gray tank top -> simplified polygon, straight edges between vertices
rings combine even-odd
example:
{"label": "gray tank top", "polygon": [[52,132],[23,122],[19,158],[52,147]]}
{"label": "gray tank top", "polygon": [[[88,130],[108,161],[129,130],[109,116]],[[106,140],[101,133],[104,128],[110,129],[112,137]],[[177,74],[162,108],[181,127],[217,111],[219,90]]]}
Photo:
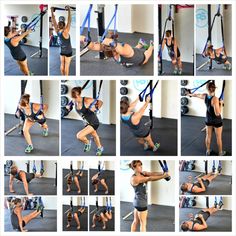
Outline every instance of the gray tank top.
{"label": "gray tank top", "polygon": [[[131,185],[134,189],[135,195],[133,202],[134,207],[137,207],[144,208],[148,206],[147,202],[147,198],[146,183],[141,183],[136,186]],[[136,176],[135,174],[132,176]]]}

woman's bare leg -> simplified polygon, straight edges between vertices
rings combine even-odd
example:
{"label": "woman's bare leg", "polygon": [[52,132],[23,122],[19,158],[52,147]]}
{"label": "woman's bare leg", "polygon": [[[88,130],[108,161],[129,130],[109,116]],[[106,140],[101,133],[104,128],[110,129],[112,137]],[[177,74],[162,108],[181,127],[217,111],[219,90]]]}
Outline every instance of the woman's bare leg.
{"label": "woman's bare leg", "polygon": [[61,75],[65,75],[65,56],[60,55],[60,59],[61,63],[60,67]]}
{"label": "woman's bare leg", "polygon": [[151,137],[151,134],[148,135],[148,136],[144,138],[145,142],[146,140],[150,148],[153,148],[154,147],[154,143]]}
{"label": "woman's bare leg", "polygon": [[94,140],[95,143],[98,148],[101,148],[102,146],[100,141],[100,137],[98,136],[97,131],[94,130],[91,134],[93,136]]}
{"label": "woman's bare leg", "polygon": [[24,75],[30,75],[30,71],[29,71],[27,59],[23,60],[25,61],[17,61],[18,66],[19,64],[20,69]]}
{"label": "woman's bare leg", "polygon": [[146,210],[147,211],[138,212],[138,215],[140,223],[140,232],[146,232],[147,219],[148,211]]}
{"label": "woman's bare leg", "polygon": [[77,136],[77,140],[78,139],[85,144],[89,144],[89,141],[86,136],[90,134],[94,131],[93,127],[89,126],[86,126],[85,128],[78,132],[76,136]]}
{"label": "woman's bare leg", "polygon": [[41,211],[35,211],[37,210],[34,211],[29,214],[22,217],[22,218],[25,223],[26,224],[27,224],[33,219],[37,217],[41,214]]}
{"label": "woman's bare leg", "polygon": [[218,148],[218,152],[221,153],[222,153],[223,150],[222,145],[223,147],[222,142],[222,137],[223,125],[222,127],[216,128],[214,128],[216,136],[217,144]]}
{"label": "woman's bare leg", "polygon": [[212,137],[213,127],[211,126],[206,126],[206,134],[205,143],[207,152],[211,153],[210,152],[211,148],[210,149],[211,145],[211,141]]}
{"label": "woman's bare leg", "polygon": [[139,220],[138,213],[137,209],[134,209],[134,219],[131,225],[131,232],[136,232],[137,228],[138,224],[139,226],[140,221]]}
{"label": "woman's bare leg", "polygon": [[77,188],[77,192],[80,193],[81,193],[81,189],[79,180],[77,176],[75,176],[74,179],[75,184]]}
{"label": "woman's bare leg", "polygon": [[104,179],[101,180],[101,185],[105,188],[105,192],[107,195],[108,191],[108,187]]}
{"label": "woman's bare leg", "polygon": [[64,70],[64,72],[66,76],[69,76],[70,65],[71,63],[72,57],[65,57]]}
{"label": "woman's bare leg", "polygon": [[32,126],[33,126],[34,122],[30,121],[31,120],[26,119],[24,123],[23,131],[25,139],[28,145],[32,145],[32,142],[31,137],[29,131]]}
{"label": "woman's bare leg", "polygon": [[152,45],[150,45],[148,49],[144,52],[145,58],[144,63],[143,61],[143,65],[147,63],[152,55],[153,54],[154,46]]}

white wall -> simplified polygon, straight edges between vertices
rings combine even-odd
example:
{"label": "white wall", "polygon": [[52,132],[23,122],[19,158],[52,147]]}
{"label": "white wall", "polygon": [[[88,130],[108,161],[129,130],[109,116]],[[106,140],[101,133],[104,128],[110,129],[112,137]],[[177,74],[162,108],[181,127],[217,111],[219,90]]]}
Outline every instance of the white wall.
{"label": "white wall", "polygon": [[44,197],[43,195],[42,200],[46,210],[57,210],[57,197]]}
{"label": "white wall", "polygon": [[[4,11],[5,18],[4,25],[8,25],[8,20],[10,19],[6,17],[9,16],[18,16],[17,20],[18,28],[19,30],[22,23],[21,18],[23,16],[27,16],[29,21],[25,23],[28,24],[36,15],[40,13],[39,4],[34,5],[20,4],[19,5],[15,4],[8,5],[4,5]],[[40,24],[39,22],[35,29],[35,32],[33,32],[29,35],[27,37],[28,40],[26,44],[29,45],[38,47],[39,46],[40,32]],[[43,17],[43,38],[42,40],[43,44],[43,48],[48,48],[48,40],[49,36],[48,31],[48,13],[46,13]]]}
{"label": "white wall", "polygon": [[[84,197],[72,197],[73,205],[74,206],[80,206],[84,204]],[[62,200],[62,204],[65,205],[70,205],[71,197],[67,196],[63,196]],[[85,206],[88,206],[88,199],[89,198],[85,197]]]}
{"label": "white wall", "polygon": [[[232,94],[232,81],[227,79],[224,92],[224,106],[222,112],[222,114],[223,118],[232,119]],[[204,100],[196,98],[192,97],[194,98],[188,98],[189,102],[188,104],[189,110],[189,111],[186,115],[202,117],[205,117],[206,113],[206,107],[204,101]],[[202,84],[208,80],[210,78],[205,78],[207,79],[193,80],[188,80],[188,84],[185,88],[193,88],[198,86]],[[219,97],[221,93],[222,90],[223,80],[219,79],[221,80],[215,80],[216,88],[217,86],[216,92],[216,96]],[[196,91],[195,93],[207,93],[206,86],[203,86],[203,87]]]}
{"label": "white wall", "polygon": [[[197,196],[196,199],[197,202],[196,207],[199,208],[206,208],[206,197],[202,196]],[[224,204],[223,209],[226,210],[232,210],[232,198],[230,197],[223,197],[223,202]],[[214,206],[215,196],[209,196],[209,207],[210,207]],[[218,203],[220,199],[220,196],[218,196],[217,199]]]}
{"label": "white wall", "polygon": [[[104,79],[102,86],[100,97],[99,99],[103,101],[103,105],[101,109],[99,110],[101,111],[98,115],[99,121],[104,124],[115,124],[116,120],[115,111],[116,111],[115,106],[116,108],[115,97],[116,92],[115,85],[115,81],[105,81]],[[71,81],[71,80],[66,82],[67,87],[68,85],[69,91],[66,95],[71,101],[71,89],[76,86],[83,86],[83,84],[88,80],[81,80]],[[91,97],[93,96],[93,92],[92,79],[91,81],[83,91],[81,95],[87,97]],[[82,119],[75,110],[74,108],[65,118],[75,119],[78,120],[82,120]],[[98,91],[100,81],[98,79],[97,81],[97,93]]]}
{"label": "white wall", "polygon": [[[159,81],[159,82],[153,95],[153,117],[160,118],[166,118],[177,119],[179,113],[177,108],[179,103],[179,101],[175,99],[178,97],[178,91],[177,87],[179,82],[175,81],[166,80],[164,81]],[[149,80],[143,79],[141,80],[129,80],[127,85],[126,86],[128,89],[128,96],[130,99],[130,101],[134,101],[138,96],[141,91],[146,87],[149,82]],[[140,109],[143,105],[145,103],[139,102],[136,107],[136,110]],[[145,116],[149,116],[149,108],[147,108],[145,112]],[[153,87],[156,82],[156,80],[153,81]],[[121,84],[120,87],[124,87]],[[149,90],[147,90],[148,94]],[[119,96],[122,97],[122,95]]]}
{"label": "white wall", "polygon": [[[48,104],[49,108],[47,113],[46,116],[48,118],[55,119],[59,119],[60,113],[59,87],[59,82],[57,81],[47,80],[43,80],[43,86],[44,104]],[[5,88],[4,93],[4,112],[10,114],[15,114],[16,109],[20,98],[21,88],[21,84],[20,80],[5,80],[4,83]],[[40,93],[39,80],[29,80],[26,87],[25,93],[29,93],[30,95],[31,102],[39,103],[40,101]]]}
{"label": "white wall", "polygon": [[[221,173],[224,175],[232,175],[232,161],[222,161],[222,169]],[[202,161],[196,160],[195,165],[195,170],[192,171],[201,172],[205,172],[205,163],[202,159]],[[213,161],[209,160],[208,161],[208,172],[211,172],[212,170]],[[217,169],[219,161],[220,160],[216,160],[215,163],[215,165],[216,169]]]}
{"label": "white wall", "polygon": [[[175,188],[175,183],[174,178],[175,180],[175,165],[174,161],[167,161],[167,162],[172,180],[169,181],[161,180],[153,182],[149,182],[147,186],[148,198],[148,204],[158,204],[163,205],[174,206],[175,202],[174,190]],[[134,195],[134,191],[130,183],[130,179],[133,173],[133,171],[129,168],[127,164],[132,161],[121,161],[120,172],[120,182],[122,183],[122,187],[120,190],[120,200],[123,201],[129,202],[133,202]],[[142,161],[143,165],[143,171],[153,171],[162,172],[158,162],[156,161]]]}
{"label": "white wall", "polygon": [[[178,9],[178,13],[173,13],[173,17],[175,22],[174,28],[175,32],[175,36],[181,55],[181,61],[193,63],[194,45],[194,8],[184,8],[182,9]],[[166,5],[162,5],[162,36],[163,34],[165,21],[168,16],[169,12],[169,5],[164,4]],[[165,46],[165,48],[163,51],[163,59],[170,61],[171,60],[168,54],[168,51]],[[172,30],[172,22],[168,21],[166,28],[166,30]],[[174,8],[172,8],[172,12],[174,12]]]}
{"label": "white wall", "polygon": [[[103,197],[99,196],[98,199],[98,205],[101,206],[106,206],[106,197]],[[96,197],[94,196],[90,196],[89,199],[89,205],[91,205],[95,206],[96,204]],[[111,203],[112,207],[115,207],[115,198],[113,197],[111,197]],[[110,196],[109,198],[109,205],[110,203]],[[90,210],[91,212],[91,209]]]}
{"label": "white wall", "polygon": [[[71,40],[72,48],[76,48],[76,11],[71,11],[72,21],[70,30],[70,34]],[[54,12],[57,21],[57,23],[60,16],[64,16],[65,18],[65,23],[67,23],[68,13],[68,11],[66,11],[56,10],[55,13]],[[53,5],[49,5],[49,17],[51,17],[51,12],[50,8],[53,7],[65,8],[65,5],[60,4],[57,4]],[[75,7],[75,5],[74,4],[70,4],[70,6]],[[56,33],[54,30],[54,35],[56,35]]]}
{"label": "white wall", "polygon": [[[55,178],[56,167],[55,163],[57,162],[55,161],[45,161],[44,159],[44,169],[45,171],[43,177],[48,178]],[[15,165],[21,170],[27,171],[27,168],[26,163],[28,163],[28,160],[22,161],[14,160],[14,165]],[[40,172],[41,164],[42,163],[38,160],[36,160],[35,166],[36,164],[37,173]],[[33,160],[31,160],[30,163],[30,172],[32,172],[33,166]]]}
{"label": "white wall", "polygon": [[[201,54],[204,48],[208,35],[208,30],[207,5],[205,4],[203,5],[197,5],[196,10],[196,53],[197,53]],[[223,5],[221,5],[221,13],[223,13],[224,32],[225,40],[225,45],[227,52],[227,56],[232,56],[232,6],[228,4],[228,9],[223,9]],[[214,48],[217,48],[222,47],[221,30],[221,28],[220,17],[216,17],[215,23],[212,32],[212,42],[214,46]],[[214,15],[215,15],[217,11],[218,5],[213,5],[212,3],[211,10],[211,18],[213,21]]]}
{"label": "white wall", "polygon": [[[153,5],[135,5],[123,4],[119,4],[118,8],[117,19],[117,28],[118,32],[131,33],[135,32],[134,31],[146,33],[153,33],[154,29],[153,22]],[[114,13],[114,5],[105,4],[105,27],[107,26],[110,20]],[[81,25],[85,17],[89,7],[89,5],[85,4],[87,5],[82,5],[81,4],[79,14],[80,12],[80,25]],[[96,22],[97,14],[93,12],[97,9],[97,5],[95,3],[93,9],[92,15],[91,13],[91,28],[97,28],[97,20]],[[112,24],[110,29],[113,29],[113,24]]]}
{"label": "white wall", "polygon": [[[72,161],[73,169],[77,170],[75,169],[79,169],[83,166],[81,165],[84,164],[84,170],[87,170],[89,165],[90,164],[86,161],[76,161],[74,160]],[[70,161],[66,160],[63,160],[63,169],[70,169]]]}
{"label": "white wall", "polygon": [[[102,161],[102,167],[104,162],[104,170],[115,170],[115,162],[113,161]],[[93,169],[97,169],[98,167],[98,160],[94,161],[90,161],[89,164],[89,168]]]}

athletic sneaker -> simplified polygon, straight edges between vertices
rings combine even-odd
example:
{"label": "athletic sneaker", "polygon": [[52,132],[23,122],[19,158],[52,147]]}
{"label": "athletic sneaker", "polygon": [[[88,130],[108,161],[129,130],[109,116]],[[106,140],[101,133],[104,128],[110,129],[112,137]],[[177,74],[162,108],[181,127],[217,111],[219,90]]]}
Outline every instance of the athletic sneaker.
{"label": "athletic sneaker", "polygon": [[222,167],[220,166],[219,165],[217,169],[219,174],[221,173]]}
{"label": "athletic sneaker", "polygon": [[153,148],[153,152],[156,152],[160,147],[160,143],[155,143]]}
{"label": "athletic sneaker", "polygon": [[146,140],[144,143],[144,151],[147,151],[149,148],[148,142]]}
{"label": "athletic sneaker", "polygon": [[108,194],[108,190],[107,191],[106,189],[105,194]]}
{"label": "athletic sneaker", "polygon": [[89,140],[89,143],[84,145],[84,152],[89,152],[91,148],[91,140]]}
{"label": "athletic sneaker", "polygon": [[43,129],[42,135],[45,137],[49,136],[48,135],[48,128],[44,128],[46,129]]}
{"label": "athletic sneaker", "polygon": [[226,151],[223,151],[219,153],[218,156],[225,156],[226,155]]}
{"label": "athletic sneaker", "polygon": [[99,148],[97,148],[96,155],[97,156],[101,156],[104,150],[104,147],[103,146]]}
{"label": "athletic sneaker", "polygon": [[224,205],[222,201],[220,199],[218,206],[219,204],[219,209],[222,209],[223,205]]}
{"label": "athletic sneaker", "polygon": [[155,47],[154,46],[154,41],[152,40],[150,40],[149,46]]}
{"label": "athletic sneaker", "polygon": [[182,69],[179,69],[178,71],[178,75],[182,75]]}
{"label": "athletic sneaker", "polygon": [[29,72],[29,76],[34,76],[34,73],[30,71]]}
{"label": "athletic sneaker", "polygon": [[209,151],[206,151],[206,156],[211,156],[211,150],[207,150]]}
{"label": "athletic sneaker", "polygon": [[173,72],[174,75],[177,75],[178,73],[178,68],[175,68]]}
{"label": "athletic sneaker", "polygon": [[143,45],[141,46],[147,50],[149,46],[144,39],[140,38],[138,44]]}
{"label": "athletic sneaker", "polygon": [[25,150],[25,153],[31,153],[33,150],[33,145],[28,145]]}

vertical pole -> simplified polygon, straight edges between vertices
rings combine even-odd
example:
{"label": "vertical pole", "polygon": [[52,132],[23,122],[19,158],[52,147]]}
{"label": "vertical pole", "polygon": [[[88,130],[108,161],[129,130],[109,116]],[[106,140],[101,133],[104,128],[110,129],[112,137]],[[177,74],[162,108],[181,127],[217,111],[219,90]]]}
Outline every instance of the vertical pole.
{"label": "vertical pole", "polygon": [[205,174],[208,174],[208,162],[209,161],[205,160]]}
{"label": "vertical pole", "polygon": [[159,75],[162,74],[163,69],[162,58],[162,54],[161,50],[163,49],[161,49],[162,43],[162,5],[158,5],[158,25],[159,41],[159,49],[160,55],[159,53],[160,61],[158,63],[158,69]]}
{"label": "vertical pole", "polygon": [[27,161],[26,166],[26,170],[28,174],[30,171],[30,161]]}
{"label": "vertical pole", "polygon": [[[105,5],[103,4],[98,4],[97,7],[97,11],[94,11],[97,13],[97,17],[98,31],[98,42],[100,42],[100,38],[101,38],[105,30],[105,26],[104,13]],[[104,52],[99,52],[98,58],[100,59],[104,59],[105,57]]]}
{"label": "vertical pole", "polygon": [[[151,98],[150,104],[149,117],[151,122],[150,129],[154,128],[153,127],[153,99]],[[152,91],[153,87],[153,80],[151,80],[150,83],[150,93]]]}
{"label": "vertical pole", "polygon": [[56,167],[55,172],[55,181],[54,185],[57,186],[57,162],[55,162],[55,169]]}
{"label": "vertical pole", "polygon": [[[43,15],[41,15],[40,20],[40,33],[39,48],[39,56],[41,59],[42,55],[42,44],[43,30]],[[42,11],[41,12],[42,14]]]}
{"label": "vertical pole", "polygon": [[[211,44],[212,40],[212,36],[211,32],[212,34],[211,29],[211,5],[209,4],[207,5],[208,9],[208,43],[210,42]],[[209,63],[209,70],[213,69],[212,68],[212,60],[210,60]]]}
{"label": "vertical pole", "polygon": [[206,208],[209,208],[209,197],[207,195],[206,200]]}

